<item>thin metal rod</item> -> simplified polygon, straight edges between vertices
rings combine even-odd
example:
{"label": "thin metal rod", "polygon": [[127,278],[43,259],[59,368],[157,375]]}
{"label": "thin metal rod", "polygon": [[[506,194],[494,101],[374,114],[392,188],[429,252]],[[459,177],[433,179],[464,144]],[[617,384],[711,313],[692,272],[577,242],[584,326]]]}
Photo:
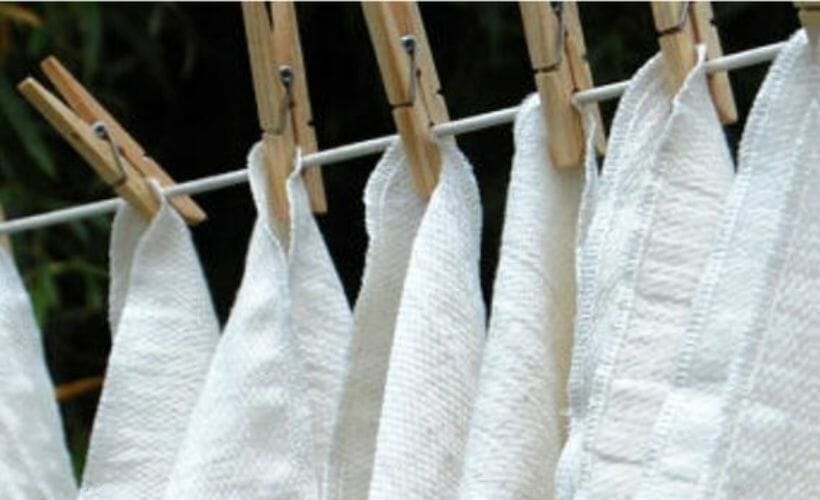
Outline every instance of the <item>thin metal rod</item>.
{"label": "thin metal rod", "polygon": [[[113,212],[124,202],[119,197],[6,221],[0,224],[0,235],[16,233]],[[325,166],[382,152],[397,139],[397,135],[389,135],[328,149],[304,156],[303,163],[305,167],[321,165]],[[444,137],[464,134],[513,122],[520,106],[514,106],[436,125],[432,130],[437,137]],[[775,58],[786,42],[780,42],[725,56],[706,62],[707,73],[733,70],[769,61]],[[181,183],[164,190],[166,196],[192,195],[212,191],[247,182],[248,174],[245,168]],[[574,97],[577,104],[581,105],[620,97],[628,85],[628,81],[622,81],[579,92]]]}

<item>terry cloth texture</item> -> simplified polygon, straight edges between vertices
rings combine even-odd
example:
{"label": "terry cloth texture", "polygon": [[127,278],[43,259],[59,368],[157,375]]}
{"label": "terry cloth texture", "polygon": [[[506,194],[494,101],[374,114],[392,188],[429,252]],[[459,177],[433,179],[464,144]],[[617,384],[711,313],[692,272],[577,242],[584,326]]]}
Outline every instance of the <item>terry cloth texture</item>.
{"label": "terry cloth texture", "polygon": [[583,168],[557,169],[552,164],[547,146],[547,132],[538,95],[534,94],[524,101],[514,127],[515,153],[512,164],[498,268],[496,275],[488,335],[482,358],[478,391],[471,419],[460,490],[460,499],[546,499],[552,497],[554,489],[554,469],[566,432],[566,382],[569,370],[575,302],[574,256],[578,210],[584,173]]}
{"label": "terry cloth texture", "polygon": [[665,85],[663,57],[659,54],[648,61],[631,80],[620,102],[614,118],[602,175],[597,179],[588,179],[582,200],[579,227],[579,247],[576,253],[577,279],[576,319],[571,368],[568,383],[570,407],[570,431],[556,469],[556,498],[563,500],[573,498],[580,481],[590,393],[594,372],[619,312],[616,302],[618,289],[634,280],[634,262],[625,250],[640,228],[645,215],[640,209],[640,201],[651,184],[650,161],[660,145],[661,132],[670,115],[670,107]]}
{"label": "terry cloth texture", "polygon": [[820,142],[817,135],[820,124],[820,65],[802,30],[794,35],[775,61],[757,97],[746,126],[740,150],[739,169],[720,228],[718,242],[700,284],[683,347],[677,358],[675,384],[653,431],[650,452],[638,498],[724,499],[815,498],[820,496],[820,485],[817,481],[820,445],[816,416],[820,410],[820,371],[816,363],[820,334],[820,311],[816,299],[820,285],[820,232],[817,215],[820,210],[820,182],[816,168],[820,161]]}
{"label": "terry cloth texture", "polygon": [[329,498],[344,500],[363,500],[367,498],[372,469],[388,364],[401,295],[413,242],[426,205],[414,190],[409,163],[400,143],[396,141],[384,154],[369,178],[364,196],[366,229],[370,239],[366,255],[362,285],[354,310],[354,326],[345,381],[333,445],[328,494]]}
{"label": "terry cloth texture", "polygon": [[289,179],[290,237],[286,234],[288,228],[271,222],[268,186],[261,147],[257,143],[248,158],[251,189],[259,212],[249,245],[242,283],[209,371],[207,380],[195,409],[166,494],[166,498],[308,499],[320,497],[320,482],[327,462],[332,422],[338,402],[346,344],[349,338],[352,317],[339,281],[311,211],[301,175],[299,160]]}
{"label": "terry cloth texture", "polygon": [[[146,223],[136,211],[127,205],[122,206],[115,217],[110,250],[111,270],[110,313],[112,347],[102,393],[93,427],[80,498],[108,500],[114,498],[145,499],[161,498],[193,408],[202,386],[217,339],[219,328],[205,280],[189,231],[181,217],[162,198],[161,207],[150,223]],[[152,186],[159,196],[159,187],[152,182]]]}
{"label": "terry cloth texture", "polygon": [[4,248],[0,248],[0,350],[4,358],[0,366],[0,476],[0,497],[6,499],[29,499],[40,498],[60,500],[76,498],[77,490],[65,441],[59,410],[45,360],[41,336],[29,298],[12,257]]}
{"label": "terry cloth texture", "polygon": [[472,406],[477,385],[481,347],[485,334],[485,314],[479,279],[481,211],[477,186],[470,165],[453,142],[441,142],[442,165],[439,182],[432,194],[414,242],[404,285],[389,364],[369,497],[373,500],[453,498],[457,493]]}
{"label": "terry cloth texture", "polygon": [[624,250],[633,262],[629,270],[630,278],[619,284],[614,303],[618,317],[611,322],[594,375],[588,406],[588,419],[580,488],[575,498],[631,499],[637,489],[642,461],[647,452],[648,434],[670,389],[675,354],[681,343],[695,290],[715,240],[716,230],[734,175],[732,159],[709,93],[702,49],[697,64],[672,102],[671,114],[659,134],[661,138],[659,148],[649,163],[649,185],[640,201],[641,221]]}

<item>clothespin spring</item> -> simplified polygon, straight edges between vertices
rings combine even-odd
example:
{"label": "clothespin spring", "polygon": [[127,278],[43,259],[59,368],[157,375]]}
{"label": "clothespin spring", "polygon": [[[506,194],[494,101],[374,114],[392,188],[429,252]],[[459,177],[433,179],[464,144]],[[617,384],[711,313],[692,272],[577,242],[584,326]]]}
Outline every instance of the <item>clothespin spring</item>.
{"label": "clothespin spring", "polygon": [[407,102],[395,104],[393,108],[406,107],[412,107],[415,102],[416,97],[417,75],[418,70],[416,57],[417,41],[414,35],[405,35],[400,38],[402,46],[407,53],[410,62],[409,85],[409,98]]}
{"label": "clothespin spring", "polygon": [[92,130],[96,136],[106,141],[109,145],[111,150],[113,161],[120,175],[117,179],[108,185],[113,189],[121,188],[127,181],[127,175],[121,161],[120,151],[113,138],[109,132],[104,122],[98,121],[92,125]]}
{"label": "clothespin spring", "polygon": [[279,67],[279,74],[280,80],[285,90],[284,102],[279,108],[279,114],[276,126],[268,132],[274,135],[281,135],[287,126],[288,119],[288,115],[294,104],[293,90],[294,72],[292,67],[288,65],[283,65]]}

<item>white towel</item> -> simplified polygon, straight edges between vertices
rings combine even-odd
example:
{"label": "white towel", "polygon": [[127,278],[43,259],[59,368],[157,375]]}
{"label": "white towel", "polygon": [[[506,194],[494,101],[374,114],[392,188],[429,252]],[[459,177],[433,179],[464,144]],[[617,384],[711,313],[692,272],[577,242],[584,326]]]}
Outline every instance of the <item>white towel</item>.
{"label": "white towel", "polygon": [[479,254],[481,211],[477,186],[470,166],[453,142],[441,142],[442,164],[439,183],[432,194],[414,242],[403,290],[385,389],[370,491],[371,500],[452,498],[457,494],[472,405],[477,384],[481,345],[485,334],[485,318],[479,280]]}
{"label": "white towel", "polygon": [[[93,428],[80,497],[86,499],[156,499],[162,496],[192,409],[202,385],[218,336],[218,325],[206,284],[188,228],[173,208],[163,198],[160,210],[148,224],[130,207],[124,204],[115,217],[111,245],[111,277],[110,316],[112,332],[112,347],[102,393]],[[150,182],[159,196],[158,185]]]}
{"label": "white towel", "polygon": [[63,432],[62,424],[53,386],[46,366],[41,337],[27,293],[11,256],[5,248],[0,247],[0,350],[4,358],[0,366],[0,484],[0,499],[26,499],[43,498],[59,500],[76,498],[77,490]]}
{"label": "white towel", "polygon": [[349,362],[336,430],[329,481],[329,498],[348,500],[363,500],[367,498],[372,469],[387,369],[402,289],[412,246],[426,203],[416,194],[412,182],[410,168],[401,145],[398,141],[388,148],[369,178],[364,197],[366,212],[366,227],[370,240],[367,251],[361,289],[354,310],[354,329],[349,355]]}
{"label": "white towel", "polygon": [[675,385],[653,430],[651,451],[638,498],[730,498],[734,499],[817,498],[820,494],[817,472],[820,441],[815,417],[820,413],[820,370],[817,365],[817,349],[820,338],[820,308],[817,303],[820,262],[820,179],[817,175],[820,153],[817,133],[820,128],[820,63],[813,59],[803,31],[792,37],[773,65],[757,97],[744,132],[739,159],[739,173],[729,199],[716,246],[699,288],[683,349],[677,357]]}
{"label": "white towel", "polygon": [[715,240],[717,226],[734,174],[732,159],[710,97],[702,50],[698,62],[674,99],[670,116],[658,134],[661,138],[659,148],[649,164],[650,181],[639,202],[640,221],[624,250],[633,262],[628,278],[617,285],[614,304],[618,310],[604,313],[617,315],[609,330],[600,332],[606,336],[593,379],[589,400],[585,452],[589,461],[583,464],[580,491],[576,491],[576,498],[632,499],[638,485],[641,463],[646,453],[648,436],[670,387],[675,355],[682,339],[695,290]]}
{"label": "white towel", "polygon": [[646,63],[634,76],[620,101],[612,126],[606,158],[601,177],[597,180],[589,179],[581,203],[582,209],[579,224],[579,247],[576,253],[577,279],[576,319],[571,368],[568,383],[570,407],[570,432],[556,468],[556,497],[561,500],[573,498],[580,479],[586,430],[589,396],[594,372],[618,309],[614,304],[618,285],[632,278],[629,271],[633,264],[624,249],[638,228],[644,215],[639,209],[639,203],[650,184],[649,160],[660,145],[660,133],[671,112],[665,85],[665,70],[662,56],[658,54]]}
{"label": "white towel", "polygon": [[515,151],[510,178],[499,262],[495,281],[489,330],[481,365],[479,386],[471,421],[459,497],[466,499],[544,499],[552,497],[554,468],[565,437],[566,381],[568,375],[575,304],[574,254],[577,217],[584,173],[583,169],[557,169],[551,164],[542,109],[537,93],[525,100],[517,116],[514,129]]}
{"label": "white towel", "polygon": [[287,183],[292,230],[289,238],[281,225],[270,223],[268,187],[260,144],[256,144],[248,158],[250,183],[259,214],[249,246],[243,280],[223,335],[218,346],[202,394],[195,409],[166,494],[166,498],[310,499],[320,497],[320,480],[327,462],[331,427],[336,408],[345,351],[351,329],[351,313],[309,205],[298,162]]}

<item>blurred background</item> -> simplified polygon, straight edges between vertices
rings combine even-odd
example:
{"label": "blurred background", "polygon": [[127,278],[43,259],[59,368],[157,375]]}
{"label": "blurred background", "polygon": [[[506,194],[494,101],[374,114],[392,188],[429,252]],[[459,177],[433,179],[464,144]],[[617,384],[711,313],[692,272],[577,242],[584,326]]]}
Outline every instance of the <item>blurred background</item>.
{"label": "blurred background", "polygon": [[[14,86],[28,74],[39,76],[39,61],[50,53],[59,57],[174,178],[184,180],[244,167],[248,149],[260,137],[240,7],[235,3],[0,3],[0,199],[10,219],[108,197],[110,192],[77,155],[18,94]],[[110,343],[107,315],[107,257],[110,217],[104,216],[13,236],[14,252],[44,334],[48,363],[56,385],[103,375]],[[534,89],[517,3],[422,3],[421,8],[452,118],[458,118],[517,104]],[[297,10],[320,149],[395,132],[359,4],[354,3],[300,3]],[[192,230],[220,317],[224,323],[241,276],[245,249],[255,215],[246,184],[197,197],[211,219]],[[598,84],[628,79],[658,48],[648,3],[589,3],[580,4],[592,70]],[[362,193],[368,175],[377,160],[375,156],[323,168],[330,212],[318,220],[352,304],[358,290],[367,240],[364,228]],[[459,137],[459,144],[474,165],[483,200],[482,278],[488,303],[492,288],[512,150],[511,125]],[[713,3],[726,54],[786,39],[799,25],[792,3]],[[60,402],[76,471],[80,474],[99,391],[90,390]],[[734,151],[747,114],[768,65],[738,70],[730,75],[742,120],[725,131]],[[617,102],[602,105],[608,126]]]}

